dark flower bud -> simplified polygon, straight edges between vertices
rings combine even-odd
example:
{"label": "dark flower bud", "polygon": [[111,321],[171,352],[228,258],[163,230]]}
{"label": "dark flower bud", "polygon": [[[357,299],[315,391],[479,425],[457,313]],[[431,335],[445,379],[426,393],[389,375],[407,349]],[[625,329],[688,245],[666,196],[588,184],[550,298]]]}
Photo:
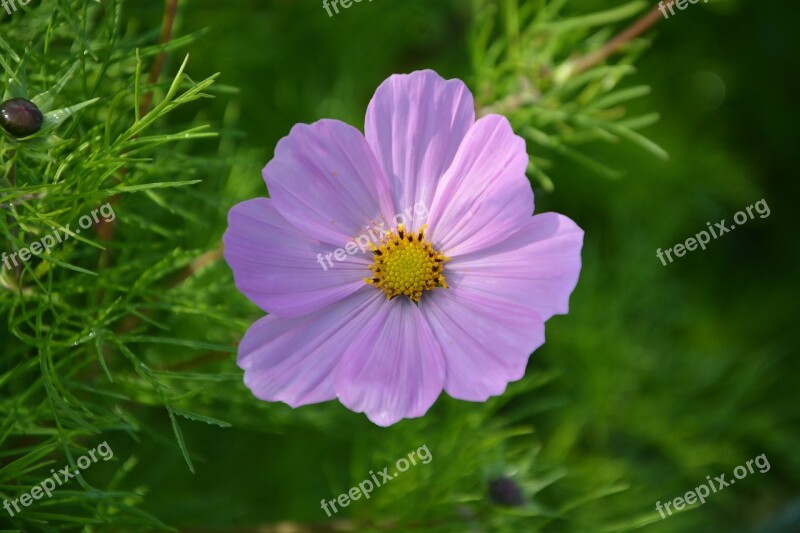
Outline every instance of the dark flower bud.
{"label": "dark flower bud", "polygon": [[498,505],[510,507],[517,507],[525,505],[524,495],[519,485],[511,479],[507,478],[500,478],[491,482],[489,488],[489,494],[492,501]]}
{"label": "dark flower bud", "polygon": [[0,104],[0,126],[13,136],[18,137],[26,137],[34,134],[41,128],[43,121],[43,115],[36,105],[30,101],[22,98],[15,98],[6,101]]}

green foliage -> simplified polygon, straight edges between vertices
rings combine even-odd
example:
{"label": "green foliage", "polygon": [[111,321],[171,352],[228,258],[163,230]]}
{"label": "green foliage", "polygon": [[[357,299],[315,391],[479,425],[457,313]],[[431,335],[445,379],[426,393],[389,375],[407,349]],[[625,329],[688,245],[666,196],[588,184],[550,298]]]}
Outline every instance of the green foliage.
{"label": "green foliage", "polygon": [[[31,10],[9,23],[1,39],[4,97],[28,97],[46,114],[42,130],[27,139],[15,139],[3,132],[0,142],[2,213],[0,225],[4,253],[17,259],[0,268],[0,307],[7,330],[1,332],[3,351],[0,361],[0,446],[3,450],[0,471],[0,499],[13,498],[41,481],[62,457],[73,469],[75,456],[105,439],[106,432],[134,435],[141,430],[136,405],[162,405],[166,410],[187,465],[192,465],[178,419],[212,421],[181,407],[209,381],[232,379],[238,376],[172,373],[148,362],[147,351],[168,348],[178,351],[215,350],[232,353],[233,332],[213,343],[171,335],[169,320],[198,314],[230,331],[232,319],[213,310],[213,288],[206,288],[201,296],[191,293],[191,281],[177,284],[175,276],[193,276],[193,261],[208,249],[184,249],[182,235],[203,226],[186,190],[214,167],[187,152],[187,145],[217,135],[202,123],[165,124],[165,118],[209,95],[215,76],[196,82],[186,74],[187,57],[171,81],[150,86],[146,81],[145,64],[161,53],[191,43],[186,38],[166,46],[150,45],[140,36],[123,31],[122,2],[53,1]],[[159,521],[136,508],[142,493],[116,490],[135,461],[118,460],[116,472],[98,489],[83,478],[13,518],[14,527],[24,530],[54,530],[74,524],[164,527]],[[23,262],[17,252],[55,232],[66,239],[47,252]],[[79,235],[78,221],[94,212],[100,223]],[[104,218],[97,217],[98,208],[105,205]]]}
{"label": "green foliage", "polygon": [[470,47],[478,105],[482,113],[499,113],[507,116],[515,127],[530,143],[531,161],[529,171],[546,190],[553,191],[554,181],[548,173],[555,156],[568,158],[606,177],[617,178],[620,172],[584,153],[581,146],[594,141],[617,143],[623,140],[632,142],[663,159],[668,156],[663,149],[636,131],[658,121],[658,113],[651,113],[629,117],[623,104],[650,94],[650,88],[645,85],[625,87],[620,84],[635,72],[634,63],[649,43],[643,39],[630,40],[621,45],[622,55],[611,64],[594,57],[610,43],[618,24],[628,21],[649,6],[640,0],[594,13],[571,16],[565,15],[566,0],[537,0],[518,4],[517,0],[505,0],[497,2],[475,1],[476,21],[471,32]]}
{"label": "green foliage", "polygon": [[[172,41],[158,45],[162,2],[47,0],[0,21],[0,93],[32,98],[48,116],[42,131],[26,140],[0,133],[0,252],[14,253],[109,203],[116,220],[97,224],[15,269],[0,268],[0,500],[12,499],[106,440],[115,454],[12,518],[0,508],[0,529],[43,531],[238,530],[288,521],[297,531],[440,531],[445,532],[737,530],[766,520],[793,494],[800,472],[790,356],[797,339],[787,336],[794,313],[780,274],[788,232],[769,237],[756,225],[667,270],[653,256],[656,248],[672,244],[765,195],[752,167],[708,139],[685,144],[688,101],[674,104],[660,64],[640,73],[648,40],[632,38],[605,59],[595,55],[649,6],[644,2],[474,0],[361,2],[331,20],[317,2],[244,0],[232,10],[213,0],[182,3]],[[583,275],[568,315],[547,322],[547,344],[533,356],[525,378],[483,405],[440,398],[427,416],[382,429],[333,402],[296,409],[254,400],[234,363],[237,341],[261,312],[237,292],[218,248],[229,206],[265,192],[259,171],[292,124],[331,116],[357,124],[376,85],[390,73],[429,68],[469,81],[481,113],[502,112],[528,141],[533,181],[554,195],[537,192],[537,212],[557,208],[587,228]],[[692,510],[663,521],[653,507],[763,452],[774,467]],[[433,457],[328,519],[317,502],[334,498],[424,444]],[[502,475],[521,485],[527,501],[523,507],[501,508],[487,497],[489,483]],[[666,109],[655,136],[681,164],[654,165],[666,152],[640,132]],[[762,238],[765,274],[740,251]],[[709,69],[684,47],[671,64]],[[163,52],[167,59],[163,76],[150,78]],[[217,71],[242,91],[215,82]],[[707,119],[695,112],[696,130]]]}

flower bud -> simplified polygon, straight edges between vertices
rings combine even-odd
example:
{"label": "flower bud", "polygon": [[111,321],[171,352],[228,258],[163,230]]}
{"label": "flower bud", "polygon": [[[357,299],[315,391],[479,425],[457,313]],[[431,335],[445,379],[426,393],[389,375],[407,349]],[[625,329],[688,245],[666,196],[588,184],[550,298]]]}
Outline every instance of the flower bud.
{"label": "flower bud", "polygon": [[43,115],[36,105],[30,101],[22,98],[15,98],[6,101],[0,104],[0,126],[13,136],[18,137],[26,137],[34,134],[41,128],[43,121]]}
{"label": "flower bud", "polygon": [[489,488],[489,494],[492,501],[498,505],[510,507],[517,507],[525,505],[524,495],[519,485],[511,479],[507,478],[499,478],[491,482]]}

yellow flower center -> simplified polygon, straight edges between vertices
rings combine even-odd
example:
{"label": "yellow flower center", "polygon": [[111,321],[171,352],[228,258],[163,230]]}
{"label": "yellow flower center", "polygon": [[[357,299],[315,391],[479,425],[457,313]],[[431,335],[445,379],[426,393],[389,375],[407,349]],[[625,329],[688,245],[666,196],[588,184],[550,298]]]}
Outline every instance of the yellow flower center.
{"label": "yellow flower center", "polygon": [[443,271],[445,262],[450,260],[424,239],[425,226],[416,234],[406,232],[404,227],[401,223],[397,229],[397,234],[390,232],[386,235],[379,247],[372,246],[375,262],[369,267],[373,274],[372,278],[364,278],[366,283],[375,285],[385,293],[388,299],[403,295],[418,303],[423,292],[438,287],[447,288]]}

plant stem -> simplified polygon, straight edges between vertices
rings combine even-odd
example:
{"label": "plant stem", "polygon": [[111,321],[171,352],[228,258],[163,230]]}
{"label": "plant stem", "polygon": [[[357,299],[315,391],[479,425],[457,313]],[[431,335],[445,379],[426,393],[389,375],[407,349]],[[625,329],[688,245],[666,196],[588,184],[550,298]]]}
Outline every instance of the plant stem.
{"label": "plant stem", "polygon": [[[165,8],[161,33],[159,41],[162,44],[166,44],[171,40],[178,8],[178,0],[165,0]],[[151,69],[147,85],[152,86],[157,83],[160,77],[167,59],[167,51],[163,50],[156,58]],[[146,115],[149,110],[152,103],[153,91],[151,90],[145,94],[140,106],[140,117]]]}
{"label": "plant stem", "polygon": [[[178,0],[165,0],[161,34],[159,40],[160,44],[165,45],[171,40],[178,7]],[[148,84],[151,88],[160,78],[166,61],[167,51],[163,50],[156,58],[152,66],[148,79]],[[115,223],[105,223],[96,226],[98,240],[108,242],[113,239],[116,227]],[[139,116],[143,117],[149,111],[152,104],[153,92],[152,87],[143,97],[139,110]],[[110,259],[108,250],[101,252],[98,262],[98,268],[106,267]],[[114,206],[119,205],[120,195],[114,195],[108,200]],[[95,300],[98,304],[102,301],[103,295],[101,290]],[[122,169],[121,174],[126,175],[126,169]]]}
{"label": "plant stem", "polygon": [[653,9],[622,32],[609,41],[599,49],[574,61],[573,65],[572,74],[577,74],[593,66],[609,57],[625,44],[646,31],[663,17],[657,5]]}
{"label": "plant stem", "polygon": [[[16,151],[11,151],[11,167],[8,176],[8,180],[12,188],[16,186]],[[12,236],[15,238],[18,236],[19,228],[17,227],[12,227],[14,223],[14,219],[9,211],[8,222]],[[14,272],[16,276],[16,280],[20,279],[21,271],[21,263],[15,265]],[[8,247],[8,254],[14,252],[10,241]]]}

